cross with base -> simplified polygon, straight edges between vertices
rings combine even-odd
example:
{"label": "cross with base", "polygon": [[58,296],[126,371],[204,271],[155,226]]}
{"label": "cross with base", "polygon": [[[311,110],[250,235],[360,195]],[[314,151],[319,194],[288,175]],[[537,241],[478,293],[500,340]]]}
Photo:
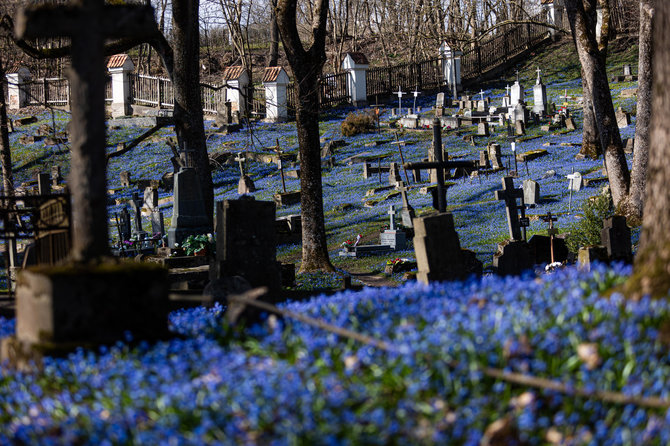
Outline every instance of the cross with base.
{"label": "cross with base", "polygon": [[415,212],[413,208],[410,204],[408,200],[407,193],[408,190],[402,181],[399,181],[397,184],[396,189],[400,192],[402,201],[401,217],[403,225],[409,228],[413,228],[413,224],[412,220],[415,216]]}
{"label": "cross with base", "polygon": [[[525,240],[525,227],[528,226],[528,220],[525,216],[525,207],[523,201],[523,189],[514,189],[513,178],[506,175],[502,180],[502,185],[503,189],[495,191],[495,199],[505,201],[508,224],[508,229],[512,240]],[[521,203],[518,207],[516,200],[521,198]],[[524,233],[522,239],[521,228],[524,227]],[[518,210],[521,212],[521,218],[519,218]]]}
{"label": "cross with base", "polygon": [[389,229],[390,231],[394,231],[396,230],[395,223],[395,216],[396,214],[395,205],[390,205],[389,210],[387,213],[388,214],[390,219],[389,222]]}
{"label": "cross with base", "polygon": [[243,156],[245,152],[239,152],[237,156],[234,159],[235,162],[236,160],[239,164],[240,173],[240,177],[244,177],[245,173],[243,164],[246,160],[247,159]]}
{"label": "cross with base", "polygon": [[548,234],[550,238],[550,245],[551,263],[554,263],[554,247],[553,240],[554,242],[554,237],[558,232],[558,230],[554,228],[553,223],[555,221],[557,221],[557,218],[552,216],[550,211],[544,216],[540,216],[540,219],[546,222],[548,222],[549,226],[548,230]]}
{"label": "cross with base", "polygon": [[151,6],[111,4],[105,4],[104,0],[80,0],[66,5],[45,4],[28,6],[17,14],[15,33],[19,39],[48,38],[66,36],[71,38],[71,69],[69,73],[71,110],[72,167],[69,184],[72,195],[73,223],[72,232],[74,236],[71,257],[76,260],[87,260],[106,255],[108,251],[108,228],[106,174],[105,99],[104,40],[128,37],[149,38],[156,28]]}
{"label": "cross with base", "polygon": [[399,112],[402,116],[402,97],[405,93],[406,92],[402,92],[400,86],[397,92],[395,93],[398,97],[399,101]]}
{"label": "cross with base", "polygon": [[481,100],[483,103],[484,99],[484,94],[483,90],[480,90]]}

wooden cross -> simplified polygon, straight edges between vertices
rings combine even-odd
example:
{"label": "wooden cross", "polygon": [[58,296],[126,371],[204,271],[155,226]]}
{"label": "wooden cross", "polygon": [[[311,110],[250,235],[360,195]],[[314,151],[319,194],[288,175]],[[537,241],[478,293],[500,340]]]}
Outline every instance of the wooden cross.
{"label": "wooden cross", "polygon": [[287,191],[285,183],[285,178],[282,160],[281,156],[283,152],[280,148],[279,143],[277,138],[276,140],[276,145],[273,149],[278,155],[278,157],[277,164],[280,171],[280,175],[282,183],[283,193],[287,193]]}
{"label": "wooden cross", "polygon": [[85,261],[108,254],[108,225],[106,175],[105,97],[104,40],[128,37],[150,37],[156,28],[152,7],[147,5],[104,4],[104,0],[79,0],[65,5],[47,4],[29,5],[17,14],[15,33],[19,39],[48,38],[65,36],[71,39],[71,68],[69,72],[70,90],[72,168],[68,182],[72,197],[73,223],[72,227],[73,239],[71,258],[78,261]]}
{"label": "wooden cross", "polygon": [[237,156],[234,159],[235,162],[236,160],[239,164],[240,172],[240,176],[244,178],[245,173],[243,164],[246,159],[243,155],[244,155],[244,152],[239,152]]}
{"label": "wooden cross", "polygon": [[553,223],[555,221],[557,221],[557,218],[552,216],[550,211],[546,216],[540,216],[541,219],[549,224],[548,233],[550,240],[550,245],[551,263],[554,263],[554,237],[558,232],[558,230],[554,228]]}
{"label": "wooden cross", "polygon": [[[523,189],[514,189],[513,178],[511,177],[507,176],[502,179],[502,190],[495,191],[495,198],[498,200],[503,200],[505,201],[508,224],[508,229],[512,240],[525,240],[525,226],[527,226],[526,222],[525,211],[523,203]],[[517,206],[516,200],[520,198],[521,200],[521,205]],[[524,236],[522,239],[521,230],[522,225],[524,228]],[[521,212],[521,220],[518,213],[519,209]]]}

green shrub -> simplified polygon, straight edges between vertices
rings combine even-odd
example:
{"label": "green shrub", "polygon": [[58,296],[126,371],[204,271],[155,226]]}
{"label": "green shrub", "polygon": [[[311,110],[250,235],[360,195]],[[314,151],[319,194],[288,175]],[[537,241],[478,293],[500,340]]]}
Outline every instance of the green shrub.
{"label": "green shrub", "polygon": [[341,124],[341,131],[343,136],[354,136],[375,129],[376,123],[376,119],[374,111],[370,110],[366,110],[359,113],[349,113]]}
{"label": "green shrub", "polygon": [[613,203],[610,192],[609,186],[605,186],[599,195],[590,197],[582,206],[583,218],[580,220],[569,229],[570,234],[566,240],[568,248],[571,252],[577,252],[580,247],[599,245],[601,241],[602,220],[613,215],[614,209]]}

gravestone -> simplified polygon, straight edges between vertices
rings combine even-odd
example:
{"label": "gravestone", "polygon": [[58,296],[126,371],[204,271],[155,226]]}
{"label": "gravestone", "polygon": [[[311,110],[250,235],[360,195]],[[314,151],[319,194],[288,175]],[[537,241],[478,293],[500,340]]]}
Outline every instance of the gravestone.
{"label": "gravestone", "polygon": [[523,181],[523,190],[524,204],[528,206],[534,206],[539,204],[540,198],[540,188],[539,184],[535,181],[531,179],[527,179]]}
{"label": "gravestone", "polygon": [[276,258],[275,203],[267,201],[257,201],[250,197],[246,197],[236,200],[226,200],[217,202],[216,247],[216,260],[211,264],[210,273],[210,280],[233,276],[240,276],[246,279],[252,287],[265,286],[269,288],[270,293],[276,293],[281,288],[280,268]]}
{"label": "gravestone", "polygon": [[397,188],[401,195],[402,207],[400,212],[402,224],[407,228],[413,228],[413,220],[415,217],[415,213],[414,209],[411,205],[408,200],[407,193],[407,189],[402,181],[398,181]]}
{"label": "gravestone", "polygon": [[256,191],[255,185],[252,179],[245,173],[244,164],[243,164],[246,159],[243,155],[243,152],[241,152],[233,159],[238,162],[240,171],[240,177],[238,183],[238,187],[237,191],[239,195],[243,195],[251,193]]}
{"label": "gravestone", "polygon": [[405,232],[397,228],[395,224],[395,217],[397,213],[394,205],[391,205],[388,212],[390,221],[389,222],[389,229],[384,230],[380,235],[380,245],[385,245],[389,246],[394,250],[406,250],[406,236]]}
{"label": "gravestone", "polygon": [[478,124],[477,131],[477,135],[482,136],[486,136],[486,137],[490,136],[489,128],[489,124],[486,122],[481,122],[479,123]]}
{"label": "gravestone", "polygon": [[121,241],[125,241],[130,239],[132,231],[131,230],[131,217],[126,207],[124,207],[119,214],[119,234]]}
{"label": "gravestone", "polygon": [[571,174],[570,173],[567,177],[565,177],[569,179],[568,190],[571,191],[580,191],[583,185],[583,178],[580,172],[575,172]]}
{"label": "gravestone", "polygon": [[79,262],[52,268],[42,268],[23,271],[16,299],[16,337],[2,343],[3,356],[18,366],[26,365],[32,359],[85,344],[91,346],[101,343],[114,343],[130,330],[139,339],[157,339],[167,334],[167,283],[165,270],[152,265],[119,263],[112,267],[92,261],[100,259],[108,253],[108,227],[106,169],[104,42],[108,39],[113,40],[126,38],[147,39],[156,25],[151,6],[106,4],[101,0],[85,0],[67,4],[31,5],[20,11],[17,17],[15,34],[20,39],[45,39],[65,37],[71,42],[70,59],[71,162],[72,168],[68,182],[72,197],[73,222],[72,227],[73,240],[71,256]]}
{"label": "gravestone", "polygon": [[518,121],[515,121],[515,136],[522,136],[526,134],[524,121],[520,120],[516,120]]}
{"label": "gravestone", "polygon": [[129,187],[131,184],[131,175],[129,171],[121,171],[119,175],[120,175],[121,187]]}
{"label": "gravestone", "polygon": [[51,192],[51,179],[49,173],[39,173],[37,178],[38,182],[38,193],[41,195],[49,195]]}
{"label": "gravestone", "polygon": [[612,260],[623,261],[629,263],[632,261],[632,255],[631,232],[630,228],[626,225],[626,218],[623,216],[613,216],[603,220],[603,228],[601,231],[601,243],[607,250],[608,257]]}
{"label": "gravestone", "polygon": [[396,162],[391,162],[389,168],[389,184],[393,186],[397,185],[402,179],[400,173],[399,166]]}
{"label": "gravestone", "polygon": [[564,262],[568,259],[569,251],[565,239],[558,237],[551,237],[547,235],[535,234],[529,239],[528,244],[532,259],[535,264],[547,264],[552,263],[552,248],[553,250],[553,262]]}
{"label": "gravestone", "polygon": [[546,113],[547,96],[546,91],[546,86],[542,82],[541,75],[541,71],[538,66],[537,72],[538,74],[536,84],[533,88],[534,99],[533,112],[543,117]]}
{"label": "gravestone", "polygon": [[143,229],[142,224],[142,217],[141,213],[143,202],[143,200],[139,198],[138,192],[133,192],[130,204],[133,210],[134,214],[134,221],[135,229],[132,234],[138,238],[138,239],[142,239],[146,233]]}
{"label": "gravestone", "polygon": [[51,175],[52,187],[54,187],[58,186],[63,179],[62,176],[61,171],[61,167],[57,165],[51,167]]}
{"label": "gravestone", "polygon": [[459,238],[454,225],[452,213],[438,213],[424,217],[414,218],[414,245],[418,269],[417,280],[426,284],[436,281],[444,281],[461,280],[472,274],[481,274],[481,263],[466,250],[461,250]]}
{"label": "gravestone", "polygon": [[533,261],[530,249],[526,242],[518,240],[506,240],[498,245],[497,251],[494,255],[493,262],[494,271],[501,276],[514,276],[522,274],[525,271],[532,269],[533,265]]}
{"label": "gravestone", "polygon": [[[521,240],[525,240],[525,229],[523,238],[521,234],[521,228],[527,226],[523,201],[523,189],[514,189],[513,178],[509,176],[502,178],[502,185],[503,189],[495,191],[495,199],[505,201],[506,213],[510,238],[515,241]],[[520,206],[515,201],[521,197],[522,202]],[[520,211],[521,216],[518,215]]]}
{"label": "gravestone", "polygon": [[440,117],[444,115],[445,103],[445,97],[444,93],[438,93],[436,99],[435,112],[435,116]]}
{"label": "gravestone", "polygon": [[152,235],[161,237],[166,234],[164,224],[164,217],[163,212],[156,209],[151,214]]}
{"label": "gravestone", "polygon": [[592,263],[597,262],[606,262],[610,259],[608,259],[607,249],[601,246],[590,246],[588,247],[581,247],[578,252],[578,264],[580,268],[589,271]]}
{"label": "gravestone", "polygon": [[170,248],[175,248],[178,243],[180,246],[184,239],[190,235],[197,235],[211,233],[211,225],[205,211],[205,207],[201,191],[199,179],[191,160],[186,152],[182,152],[181,156],[183,159],[182,166],[179,171],[174,175],[173,202],[173,214],[168,232],[168,244]]}
{"label": "gravestone", "polygon": [[150,214],[157,210],[159,202],[159,197],[158,190],[152,187],[147,187],[144,191],[144,201],[143,206],[148,212]]}
{"label": "gravestone", "polygon": [[573,118],[570,116],[564,118],[564,124],[567,129],[568,130],[573,131],[571,130],[576,130],[576,125]]}
{"label": "gravestone", "polygon": [[514,83],[511,88],[511,107],[515,106],[519,103],[524,101],[524,88],[520,83],[518,77],[518,71],[517,73],[517,79]]}
{"label": "gravestone", "polygon": [[620,107],[618,107],[615,114],[616,116],[617,124],[619,128],[624,128],[628,127],[631,123],[631,118],[629,113],[625,111]]}
{"label": "gravestone", "polygon": [[500,169],[504,167],[502,162],[501,149],[501,145],[496,143],[492,143],[488,145],[488,155],[491,165],[493,169]]}
{"label": "gravestone", "polygon": [[490,164],[489,163],[489,159],[488,152],[485,150],[480,150],[479,153],[480,156],[479,167],[484,169],[489,168]]}

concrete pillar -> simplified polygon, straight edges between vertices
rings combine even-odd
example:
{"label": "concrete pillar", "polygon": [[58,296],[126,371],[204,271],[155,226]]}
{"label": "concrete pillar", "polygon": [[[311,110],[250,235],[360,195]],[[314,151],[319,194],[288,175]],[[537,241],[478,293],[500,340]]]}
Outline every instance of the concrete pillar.
{"label": "concrete pillar", "polygon": [[454,82],[455,84],[457,92],[462,90],[461,83],[461,61],[462,51],[452,50],[445,41],[439,48],[440,56],[442,58],[443,72],[443,78],[445,82],[449,87],[449,91],[454,92]]}
{"label": "concrete pillar", "polygon": [[6,74],[8,89],[8,109],[18,109],[28,105],[28,97],[25,84],[30,80],[31,76],[29,71],[27,68],[21,67],[14,73],[10,73]]}
{"label": "concrete pillar", "polygon": [[132,115],[130,83],[129,74],[133,72],[135,67],[130,57],[126,54],[119,54],[111,57],[107,64],[107,68],[112,78],[112,97],[111,114],[113,118],[128,116]]}
{"label": "concrete pillar", "polygon": [[286,121],[288,117],[287,110],[287,87],[289,83],[289,77],[285,70],[281,67],[267,67],[264,74],[263,83],[265,89],[266,107],[266,116],[265,120],[269,122],[281,122]]}
{"label": "concrete pillar", "polygon": [[347,53],[343,61],[342,66],[343,70],[348,73],[347,82],[347,89],[350,95],[352,104],[356,107],[364,107],[368,105],[367,96],[366,71],[369,65],[369,61],[363,53],[356,52]]}

